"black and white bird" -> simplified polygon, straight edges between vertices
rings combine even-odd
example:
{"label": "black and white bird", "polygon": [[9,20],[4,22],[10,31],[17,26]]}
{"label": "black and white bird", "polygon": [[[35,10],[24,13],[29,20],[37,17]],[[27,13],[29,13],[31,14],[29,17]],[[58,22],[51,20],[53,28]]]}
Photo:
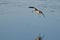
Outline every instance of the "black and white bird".
{"label": "black and white bird", "polygon": [[34,10],[32,11],[34,11],[38,14],[40,15],[41,13],[45,18],[45,16],[42,11],[34,7],[30,7],[28,8],[33,8]]}

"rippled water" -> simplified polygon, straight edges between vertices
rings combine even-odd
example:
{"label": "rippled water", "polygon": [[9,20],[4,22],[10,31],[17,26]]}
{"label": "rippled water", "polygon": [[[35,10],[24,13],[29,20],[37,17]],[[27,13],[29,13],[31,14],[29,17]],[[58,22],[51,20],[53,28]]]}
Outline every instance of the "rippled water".
{"label": "rippled water", "polygon": [[[0,40],[35,40],[35,39],[40,32],[42,36],[45,35],[45,38],[42,40],[59,40],[60,38],[60,30],[59,32],[60,28],[60,0],[0,0]],[[33,6],[41,10],[42,10],[46,17],[45,19],[42,15],[39,16],[34,13],[32,13],[32,10],[34,9],[30,9],[27,7],[32,6]]]}

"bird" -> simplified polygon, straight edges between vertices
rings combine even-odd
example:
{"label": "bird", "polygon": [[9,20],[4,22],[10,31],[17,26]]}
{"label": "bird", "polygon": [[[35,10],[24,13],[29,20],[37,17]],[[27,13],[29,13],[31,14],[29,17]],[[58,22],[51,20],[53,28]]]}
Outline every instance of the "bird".
{"label": "bird", "polygon": [[31,12],[35,11],[37,14],[41,14],[45,17],[44,13],[40,10],[34,7],[31,6],[27,8],[32,8],[35,9]]}

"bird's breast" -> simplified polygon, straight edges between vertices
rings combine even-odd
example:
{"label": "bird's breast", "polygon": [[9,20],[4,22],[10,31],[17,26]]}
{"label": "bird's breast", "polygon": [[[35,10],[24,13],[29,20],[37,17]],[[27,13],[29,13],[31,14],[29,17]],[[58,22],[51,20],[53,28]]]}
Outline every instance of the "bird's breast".
{"label": "bird's breast", "polygon": [[39,11],[34,11],[38,14],[39,14]]}

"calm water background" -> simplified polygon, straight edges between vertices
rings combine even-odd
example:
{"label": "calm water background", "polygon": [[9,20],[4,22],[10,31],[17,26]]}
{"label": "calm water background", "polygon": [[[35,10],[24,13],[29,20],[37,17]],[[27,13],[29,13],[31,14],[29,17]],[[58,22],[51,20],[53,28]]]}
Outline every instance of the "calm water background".
{"label": "calm water background", "polygon": [[[60,40],[60,0],[0,0],[0,40],[35,40],[35,39],[40,32],[42,36],[45,35],[45,38],[42,40]],[[33,6],[38,8],[38,9],[42,10],[46,17],[45,19],[42,15],[40,16],[39,16],[34,13],[32,13],[32,9],[27,8],[30,6]]]}

